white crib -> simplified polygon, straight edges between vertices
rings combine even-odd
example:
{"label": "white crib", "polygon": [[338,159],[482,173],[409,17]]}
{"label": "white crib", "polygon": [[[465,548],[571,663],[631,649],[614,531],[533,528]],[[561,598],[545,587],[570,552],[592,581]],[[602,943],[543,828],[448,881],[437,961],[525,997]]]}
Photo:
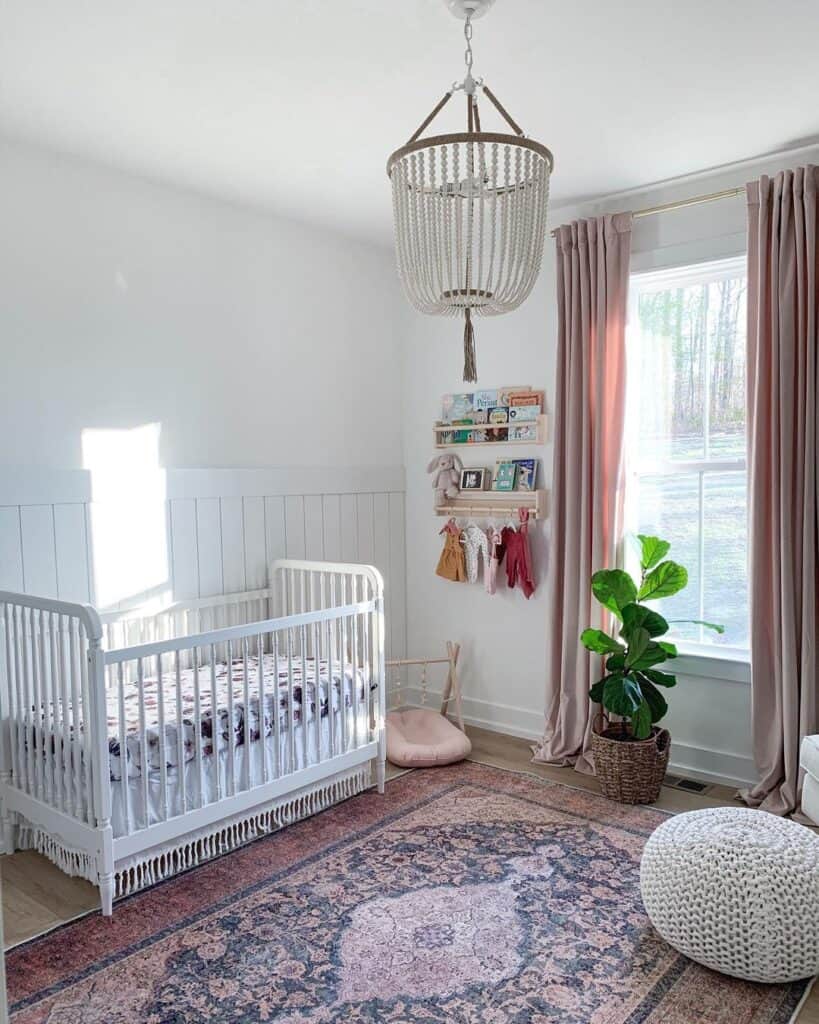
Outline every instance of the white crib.
{"label": "white crib", "polygon": [[273,564],[267,589],[102,615],[90,606],[0,591],[4,655],[0,673],[0,815],[4,852],[36,848],[68,874],[81,876],[99,886],[103,913],[111,915],[113,898],[147,886],[359,792],[371,785],[370,764],[376,760],[378,792],[383,792],[385,764],[385,698],[383,580],[372,566],[286,560]]}

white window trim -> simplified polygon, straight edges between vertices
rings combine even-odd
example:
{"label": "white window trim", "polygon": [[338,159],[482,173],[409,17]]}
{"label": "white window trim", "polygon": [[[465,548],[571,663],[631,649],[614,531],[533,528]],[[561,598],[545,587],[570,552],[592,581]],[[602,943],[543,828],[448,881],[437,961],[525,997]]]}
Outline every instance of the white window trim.
{"label": "white window trim", "polygon": [[[747,254],[678,267],[672,266],[635,272],[630,275],[627,323],[627,347],[634,344],[634,316],[637,293],[665,290],[669,284],[686,285],[723,280],[747,274]],[[746,647],[725,645],[721,646],[674,639],[679,655],[672,665],[678,674],[750,683],[750,650]],[[682,473],[699,473],[700,518],[702,516],[704,474],[747,471],[747,458],[674,461],[657,460],[641,462],[639,466],[626,464],[626,524],[634,523],[634,512],[629,507],[628,496],[638,491],[628,483],[638,477]],[[636,416],[636,403],[627,401],[626,437],[637,427],[628,423],[629,415]],[[709,404],[706,400],[704,433],[707,438]],[[706,372],[706,387],[709,379]]]}

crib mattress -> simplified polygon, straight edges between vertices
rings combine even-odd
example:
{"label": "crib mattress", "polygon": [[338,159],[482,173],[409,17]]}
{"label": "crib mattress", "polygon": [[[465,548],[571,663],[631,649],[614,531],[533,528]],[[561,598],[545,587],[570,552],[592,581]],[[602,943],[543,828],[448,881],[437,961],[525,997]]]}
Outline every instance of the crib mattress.
{"label": "crib mattress", "polygon": [[[150,772],[160,769],[160,696],[164,704],[165,763],[170,772],[179,766],[181,730],[181,760],[187,763],[196,757],[198,723],[203,758],[228,748],[231,728],[236,746],[270,736],[278,719],[280,732],[289,732],[292,712],[292,728],[315,720],[317,703],[320,718],[354,707],[357,698],[362,708],[366,707],[368,679],[361,667],[354,674],[351,666],[333,662],[332,681],[327,660],[293,659],[291,686],[288,659],[265,653],[262,657],[262,683],[260,687],[258,657],[247,658],[247,711],[245,707],[245,662],[241,659],[200,666],[162,675],[161,679],[154,675],[143,678],[144,714],[140,712],[138,684],[130,683],[123,687],[122,702],[117,684],[108,690],[109,755],[112,780],[123,778],[120,709],[123,714],[127,777],[134,777],[142,774],[143,749]],[[277,675],[279,686],[277,715],[275,686]],[[197,721],[197,685],[199,714]],[[261,688],[265,697],[260,702]]]}

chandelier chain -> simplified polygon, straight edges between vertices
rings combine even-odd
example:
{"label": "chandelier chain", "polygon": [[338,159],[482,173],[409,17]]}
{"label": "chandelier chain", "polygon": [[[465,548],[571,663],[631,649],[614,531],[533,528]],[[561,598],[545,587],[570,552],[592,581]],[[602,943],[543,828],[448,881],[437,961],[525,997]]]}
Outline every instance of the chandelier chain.
{"label": "chandelier chain", "polygon": [[466,48],[464,56],[467,71],[467,75],[471,77],[473,62],[473,52],[471,42],[473,34],[472,16],[472,12],[468,11],[466,17],[464,27],[464,35],[466,43]]}

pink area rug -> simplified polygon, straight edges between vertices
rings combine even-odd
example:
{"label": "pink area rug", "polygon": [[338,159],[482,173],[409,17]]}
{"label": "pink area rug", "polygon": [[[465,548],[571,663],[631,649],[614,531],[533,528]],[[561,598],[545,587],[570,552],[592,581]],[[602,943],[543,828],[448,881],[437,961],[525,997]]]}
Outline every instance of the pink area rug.
{"label": "pink area rug", "polygon": [[639,901],[638,870],[643,841],[665,816],[656,811],[613,804],[596,795],[470,763],[406,775],[388,784],[386,796],[368,793],[117,905],[112,922],[94,914],[11,951],[7,964],[13,1024],[198,1024],[202,1022],[276,1022],[280,1024],[479,1024],[784,1024],[791,1020],[808,983],[769,987],[728,979],[691,963],[664,943],[651,928]]}

